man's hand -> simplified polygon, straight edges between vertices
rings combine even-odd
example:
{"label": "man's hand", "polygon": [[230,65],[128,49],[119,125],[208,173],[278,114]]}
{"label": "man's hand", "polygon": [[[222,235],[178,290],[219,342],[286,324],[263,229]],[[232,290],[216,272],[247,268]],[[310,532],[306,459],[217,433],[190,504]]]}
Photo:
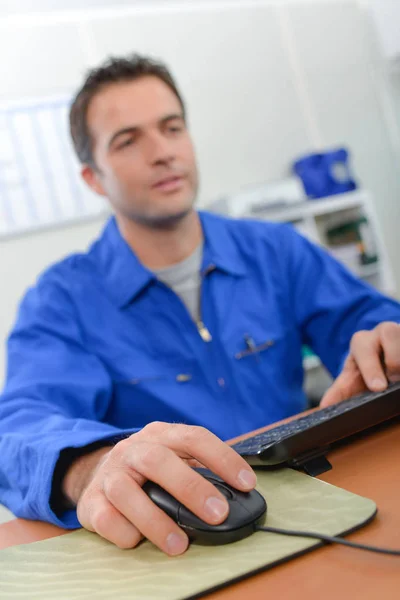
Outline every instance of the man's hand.
{"label": "man's hand", "polygon": [[388,382],[392,383],[400,381],[400,326],[393,322],[384,322],[370,331],[359,331],[351,339],[350,352],[346,360],[342,371],[324,396],[320,404],[321,408],[331,405],[368,390],[377,392],[386,389]]}
{"label": "man's hand", "polygon": [[141,431],[118,443],[112,448],[98,450],[91,455],[82,457],[75,462],[67,473],[63,485],[64,494],[77,508],[78,518],[83,527],[98,534],[122,548],[134,548],[144,536],[169,555],[181,554],[188,547],[188,538],[178,525],[152,502],[141,487],[148,480],[152,480],[170,493],[199,517],[210,524],[219,524],[226,518],[229,510],[226,498],[210,483],[190,466],[205,466],[217,474],[229,484],[242,491],[249,491],[256,486],[256,477],[251,468],[235,451],[206,429],[199,427],[154,422],[144,427]]}

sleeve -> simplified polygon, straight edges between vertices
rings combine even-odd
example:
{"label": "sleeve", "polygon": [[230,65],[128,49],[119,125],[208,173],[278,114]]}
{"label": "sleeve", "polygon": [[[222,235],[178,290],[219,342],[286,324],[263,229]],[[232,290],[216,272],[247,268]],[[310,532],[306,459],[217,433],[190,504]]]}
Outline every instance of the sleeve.
{"label": "sleeve", "polygon": [[99,359],[85,349],[72,301],[60,284],[45,277],[37,286],[28,292],[21,304],[15,326],[8,339],[8,361],[6,382],[0,401],[0,499],[16,516],[34,520],[47,521],[66,528],[81,527],[74,510],[66,511],[58,517],[51,508],[52,482],[54,473],[60,454],[67,449],[77,449],[101,442],[113,444],[138,430],[120,430],[102,421],[112,396],[112,383],[105,367]]}
{"label": "sleeve", "polygon": [[378,290],[354,276],[351,272],[322,248],[314,244],[295,231],[293,227],[285,225],[286,247],[288,253],[289,281],[291,292],[291,303],[293,307],[297,325],[301,329],[304,343],[309,345],[320,358],[333,377],[339,374],[349,351],[351,338],[358,331],[372,329],[382,322],[387,321],[400,322],[400,303],[382,294]]}

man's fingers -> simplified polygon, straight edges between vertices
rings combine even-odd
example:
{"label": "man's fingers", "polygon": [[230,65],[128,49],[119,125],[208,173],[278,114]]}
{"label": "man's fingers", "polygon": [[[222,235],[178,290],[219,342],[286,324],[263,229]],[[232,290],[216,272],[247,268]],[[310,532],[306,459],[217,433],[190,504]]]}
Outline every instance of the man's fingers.
{"label": "man's fingers", "polygon": [[346,398],[343,388],[339,380],[340,376],[339,376],[324,394],[320,402],[319,407],[324,408],[342,401]]}
{"label": "man's fingers", "polygon": [[395,382],[400,381],[400,326],[396,323],[391,323],[384,323],[378,328],[380,336],[381,346],[383,350],[383,358],[387,377],[390,382]]}
{"label": "man's fingers", "polygon": [[122,548],[134,547],[145,536],[170,556],[184,552],[188,544],[187,536],[167,514],[152,502],[142,488],[146,480],[153,481],[184,505],[201,519],[211,524],[222,523],[229,513],[229,506],[225,497],[212,483],[197,472],[189,465],[204,466],[221,476],[228,483],[241,490],[252,490],[256,484],[256,477],[250,466],[230,447],[204,428],[162,423],[152,423],[145,427],[141,431],[118,443],[108,454],[94,474],[90,484],[82,495],[78,503],[78,518],[84,527],[97,533]]}
{"label": "man's fingers", "polygon": [[366,390],[366,385],[356,364],[354,358],[350,355],[347,359],[343,370],[324,395],[320,403],[320,408],[324,408],[347,399]]}
{"label": "man's fingers", "polygon": [[[229,484],[238,489],[248,491],[256,487],[257,479],[253,470],[237,452],[205,428],[175,424],[170,424],[158,435],[159,442],[167,446],[183,458],[196,460],[216,474]],[[142,431],[144,437],[151,439],[152,423]]]}
{"label": "man's fingers", "polygon": [[83,527],[98,534],[122,549],[133,548],[140,542],[143,536],[135,525],[126,518],[106,499],[102,493],[98,492],[91,500],[87,499],[78,503],[77,515],[80,522]]}
{"label": "man's fingers", "polygon": [[225,498],[216,488],[213,484],[191,468],[169,448],[158,444],[152,444],[146,441],[138,442],[131,447],[131,452],[126,454],[126,461],[129,467],[140,473],[146,478],[156,483],[203,520],[211,524],[221,523],[226,517],[229,511],[229,507]]}
{"label": "man's fingers", "polygon": [[366,385],[369,390],[378,392],[384,390],[387,386],[387,380],[380,357],[382,352],[381,340],[378,331],[375,330],[370,332],[360,331],[353,336],[351,343],[351,353]]}
{"label": "man's fingers", "polygon": [[325,394],[320,404],[322,408],[368,390],[376,392],[384,391],[387,387],[388,381],[393,382],[400,381],[400,326],[396,323],[386,321],[371,331],[358,331],[351,340],[351,352],[345,364],[343,371]]}
{"label": "man's fingers", "polygon": [[185,463],[189,465],[190,467],[195,468],[206,468],[205,465],[204,465],[195,459],[189,458],[188,459],[184,459]]}
{"label": "man's fingers", "polygon": [[[104,483],[106,497],[127,521],[133,523],[142,534],[164,552],[172,556],[183,553],[188,547],[188,537],[168,515],[154,504],[138,484],[125,471],[113,477],[109,477]],[[126,493],[129,488],[130,494]]]}

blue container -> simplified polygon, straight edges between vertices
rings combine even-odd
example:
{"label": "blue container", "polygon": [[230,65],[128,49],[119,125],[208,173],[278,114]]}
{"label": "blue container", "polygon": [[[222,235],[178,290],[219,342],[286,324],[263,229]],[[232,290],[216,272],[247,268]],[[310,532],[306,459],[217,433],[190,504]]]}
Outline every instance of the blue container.
{"label": "blue container", "polygon": [[357,189],[357,185],[351,173],[349,165],[349,152],[344,148],[339,148],[334,150],[321,153],[310,154],[299,159],[293,164],[293,171],[301,178],[306,194],[311,199],[315,199],[351,191]]}

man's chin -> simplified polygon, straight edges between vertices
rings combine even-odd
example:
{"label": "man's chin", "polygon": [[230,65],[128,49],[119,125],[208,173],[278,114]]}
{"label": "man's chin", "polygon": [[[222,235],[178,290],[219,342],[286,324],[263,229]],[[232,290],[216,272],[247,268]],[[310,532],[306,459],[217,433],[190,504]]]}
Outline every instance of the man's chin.
{"label": "man's chin", "polygon": [[181,210],[173,212],[156,215],[134,214],[130,214],[126,216],[141,225],[148,228],[155,229],[166,230],[175,228],[194,211],[193,205]]}

